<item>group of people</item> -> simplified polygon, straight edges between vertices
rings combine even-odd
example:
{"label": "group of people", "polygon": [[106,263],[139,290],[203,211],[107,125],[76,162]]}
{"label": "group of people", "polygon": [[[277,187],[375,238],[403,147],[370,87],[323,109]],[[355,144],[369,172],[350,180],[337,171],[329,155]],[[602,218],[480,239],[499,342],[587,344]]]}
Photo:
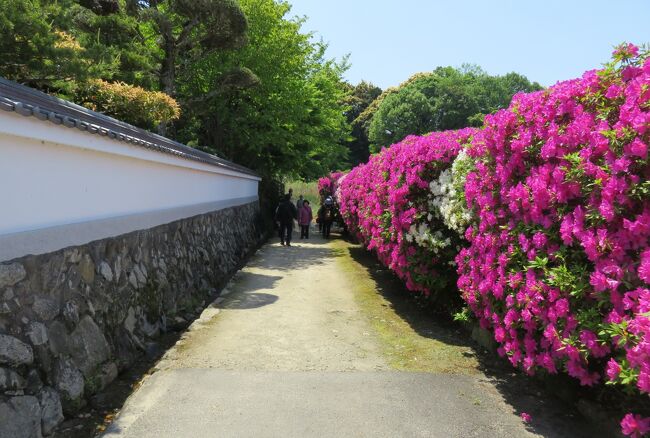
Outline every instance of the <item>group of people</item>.
{"label": "group of people", "polygon": [[[292,200],[293,190],[289,189],[288,193],[284,195],[276,210],[275,217],[275,221],[278,222],[281,245],[291,246],[294,220],[297,220],[300,230],[300,239],[309,239],[309,232],[310,226],[313,220],[313,214],[309,200],[304,199],[302,194],[294,205]],[[317,221],[319,225],[319,229],[325,238],[329,238],[332,224],[334,220],[334,203],[332,197],[327,197],[318,212]]]}

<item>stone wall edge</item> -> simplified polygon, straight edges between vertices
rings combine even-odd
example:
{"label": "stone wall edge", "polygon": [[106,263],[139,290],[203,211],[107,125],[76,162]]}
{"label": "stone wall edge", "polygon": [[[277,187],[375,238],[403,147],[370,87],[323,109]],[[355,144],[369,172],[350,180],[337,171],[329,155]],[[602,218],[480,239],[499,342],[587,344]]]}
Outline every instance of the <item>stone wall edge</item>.
{"label": "stone wall edge", "polygon": [[135,214],[99,219],[77,223],[66,224],[40,229],[15,233],[0,235],[0,263],[4,263],[24,256],[45,254],[69,247],[83,245],[94,241],[118,236],[132,232],[147,229],[200,215],[209,213],[232,207],[258,202],[258,196],[253,196],[226,200],[145,212]]}

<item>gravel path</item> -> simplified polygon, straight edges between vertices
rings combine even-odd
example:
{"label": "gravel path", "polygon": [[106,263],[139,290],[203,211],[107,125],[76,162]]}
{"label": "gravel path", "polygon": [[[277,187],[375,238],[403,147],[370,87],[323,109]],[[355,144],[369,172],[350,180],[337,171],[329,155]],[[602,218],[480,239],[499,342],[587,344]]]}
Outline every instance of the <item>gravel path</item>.
{"label": "gravel path", "polygon": [[[127,401],[119,417],[108,427],[105,437],[381,437],[411,436],[428,437],[462,437],[593,436],[586,428],[562,416],[561,408],[541,408],[542,416],[537,425],[524,425],[493,379],[482,373],[466,342],[423,335],[409,325],[381,297],[369,272],[352,260],[351,252],[359,248],[342,241],[325,241],[316,236],[308,241],[297,240],[291,248],[283,247],[275,240],[264,246],[232,280],[221,297],[211,305],[155,367],[155,371]],[[535,404],[535,394],[528,395]]]}

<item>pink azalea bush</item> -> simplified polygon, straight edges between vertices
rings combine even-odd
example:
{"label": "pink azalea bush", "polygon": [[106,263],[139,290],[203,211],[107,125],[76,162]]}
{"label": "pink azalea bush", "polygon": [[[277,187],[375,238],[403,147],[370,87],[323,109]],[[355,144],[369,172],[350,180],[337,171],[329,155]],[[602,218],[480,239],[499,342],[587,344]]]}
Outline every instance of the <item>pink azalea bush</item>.
{"label": "pink azalea bush", "polygon": [[460,244],[460,235],[446,227],[431,205],[437,199],[432,191],[439,192],[440,186],[437,181],[441,174],[451,168],[453,162],[465,143],[469,142],[477,130],[469,129],[436,133],[423,136],[411,136],[371,157],[368,163],[354,168],[344,179],[339,190],[339,201],[342,215],[350,231],[371,250],[375,252],[380,261],[404,280],[409,290],[420,292],[434,299],[443,298],[443,291],[448,296],[453,295],[453,282],[455,278],[454,258]]}
{"label": "pink azalea bush", "polygon": [[[479,221],[466,231],[469,247],[462,249],[457,258],[461,294],[482,326],[493,331],[501,355],[530,374],[540,370],[550,373],[565,372],[587,386],[604,381],[636,388],[643,393],[650,393],[650,180],[648,149],[650,142],[650,60],[638,54],[636,46],[623,45],[614,53],[615,61],[603,70],[586,72],[581,78],[559,83],[545,91],[515,95],[510,107],[486,118],[484,128],[476,135],[467,153],[476,159],[476,170],[468,174],[465,184],[465,196]],[[648,421],[629,415],[622,425],[628,436],[648,432]]]}
{"label": "pink azalea bush", "polygon": [[[404,281],[409,289],[433,296],[444,290],[457,271],[460,294],[482,327],[492,331],[499,353],[529,374],[566,372],[585,386],[606,383],[644,394],[650,393],[650,163],[650,59],[632,44],[623,44],[614,53],[614,61],[603,69],[586,72],[581,78],[563,82],[539,92],[516,95],[508,108],[486,117],[483,128],[411,136],[372,157],[368,163],[354,168],[340,183],[338,191],[342,214],[350,231]],[[630,413],[621,422],[623,434],[640,437],[650,431],[650,419]]]}
{"label": "pink azalea bush", "polygon": [[330,175],[323,177],[318,180],[318,190],[322,201],[329,196],[335,196],[338,186],[339,180],[346,174],[343,172],[332,172]]}

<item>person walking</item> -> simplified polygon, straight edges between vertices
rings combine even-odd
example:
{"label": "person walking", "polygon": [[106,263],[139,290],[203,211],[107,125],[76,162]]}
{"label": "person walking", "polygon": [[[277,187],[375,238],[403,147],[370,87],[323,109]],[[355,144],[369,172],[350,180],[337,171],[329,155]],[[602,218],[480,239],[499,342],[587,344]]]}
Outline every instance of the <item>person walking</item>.
{"label": "person walking", "polygon": [[324,238],[328,239],[330,235],[331,227],[334,220],[334,205],[333,200],[330,196],[325,199],[324,205],[320,208],[318,213],[319,219],[321,226],[321,232]]}
{"label": "person walking", "polygon": [[322,233],[323,219],[323,215],[324,207],[325,206],[321,205],[317,212],[316,221],[318,228],[319,233]]}
{"label": "person walking", "polygon": [[313,214],[308,200],[304,200],[302,207],[298,211],[298,222],[300,226],[301,230],[301,234],[300,238],[309,239],[309,228],[311,223],[313,219]]}
{"label": "person walking", "polygon": [[323,214],[323,219],[322,234],[325,239],[329,239],[330,235],[331,228],[333,221],[333,212],[331,206],[325,206]]}
{"label": "person walking", "polygon": [[303,206],[304,201],[302,193],[300,196],[299,194],[299,198],[296,202],[296,207],[298,210],[299,211]]}
{"label": "person walking", "polygon": [[286,246],[291,246],[290,244],[292,236],[294,219],[297,219],[297,210],[295,206],[291,201],[291,195],[287,194],[277,207],[276,214],[276,222],[279,222],[279,232],[281,243],[284,247],[286,241]]}

